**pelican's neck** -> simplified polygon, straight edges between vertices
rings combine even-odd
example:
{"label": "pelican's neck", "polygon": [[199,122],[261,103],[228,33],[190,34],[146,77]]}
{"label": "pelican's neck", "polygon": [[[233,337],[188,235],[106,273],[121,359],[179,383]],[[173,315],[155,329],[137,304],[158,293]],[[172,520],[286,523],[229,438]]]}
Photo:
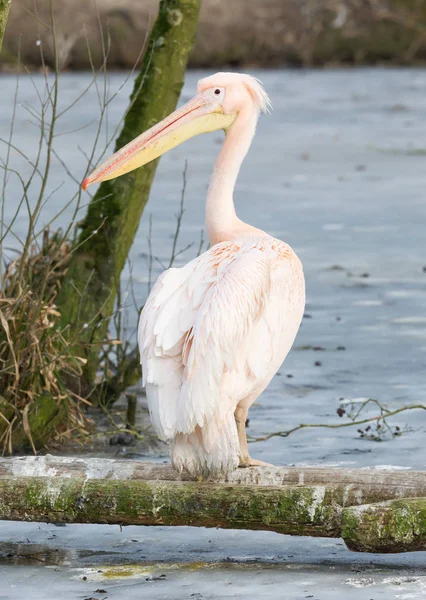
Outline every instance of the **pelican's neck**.
{"label": "pelican's neck", "polygon": [[226,134],[225,141],[217,159],[208,192],[206,206],[206,227],[211,244],[232,239],[237,229],[244,229],[245,224],[239,220],[236,214],[233,197],[233,192],[241,165],[250,147],[255,131],[258,118],[258,113],[254,110],[240,112],[235,121]]}

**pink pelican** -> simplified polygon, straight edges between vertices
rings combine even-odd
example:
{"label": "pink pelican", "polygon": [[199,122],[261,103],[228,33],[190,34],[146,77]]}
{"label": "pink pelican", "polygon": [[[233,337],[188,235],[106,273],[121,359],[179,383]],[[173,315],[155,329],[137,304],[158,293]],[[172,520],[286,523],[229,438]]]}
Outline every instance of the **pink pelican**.
{"label": "pink pelican", "polygon": [[270,102],[262,84],[249,74],[219,73],[199,81],[196,96],[182,107],[121,149],[101,165],[84,182],[82,187],[117,177],[149,162],[197,134],[223,129],[226,138],[217,158],[206,201],[206,226],[211,245],[210,249],[181,268],[170,268],[161,274],[152,289],[141,314],[138,337],[143,375],[152,423],[158,436],[169,443],[172,464],[179,472],[186,471],[195,477],[216,477],[228,473],[238,467],[262,466],[267,464],[250,457],[245,426],[249,408],[267,386],[290,350],[300,325],[305,305],[304,275],[301,262],[290,246],[238,218],[234,206],[233,193],[239,170],[252,142],[260,112],[268,112]]}

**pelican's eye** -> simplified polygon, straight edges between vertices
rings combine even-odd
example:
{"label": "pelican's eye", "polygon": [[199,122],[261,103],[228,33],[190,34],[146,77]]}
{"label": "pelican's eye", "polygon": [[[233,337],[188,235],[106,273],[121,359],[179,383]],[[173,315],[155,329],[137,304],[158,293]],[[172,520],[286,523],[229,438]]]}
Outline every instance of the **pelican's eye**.
{"label": "pelican's eye", "polygon": [[221,93],[221,90],[217,88],[217,90],[216,88],[214,92],[217,96],[218,95]]}

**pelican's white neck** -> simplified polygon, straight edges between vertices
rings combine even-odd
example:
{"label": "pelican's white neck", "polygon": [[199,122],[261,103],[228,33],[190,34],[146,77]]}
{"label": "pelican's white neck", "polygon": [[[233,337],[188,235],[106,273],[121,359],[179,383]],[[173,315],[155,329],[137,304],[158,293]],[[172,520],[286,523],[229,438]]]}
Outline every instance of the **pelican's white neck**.
{"label": "pelican's white neck", "polygon": [[241,165],[250,147],[255,131],[259,113],[255,110],[247,110],[239,113],[235,121],[226,134],[223,146],[216,161],[208,192],[206,206],[206,226],[210,242],[214,244],[231,239],[236,230],[244,227],[243,222],[238,219],[235,209],[233,195],[235,185]]}

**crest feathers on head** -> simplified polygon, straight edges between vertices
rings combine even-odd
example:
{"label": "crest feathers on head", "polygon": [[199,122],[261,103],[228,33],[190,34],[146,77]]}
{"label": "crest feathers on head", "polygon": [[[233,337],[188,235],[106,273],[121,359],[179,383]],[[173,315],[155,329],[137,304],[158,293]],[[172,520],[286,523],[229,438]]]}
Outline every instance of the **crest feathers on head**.
{"label": "crest feathers on head", "polygon": [[258,105],[261,112],[266,113],[270,113],[272,109],[272,104],[270,100],[268,95],[265,90],[262,83],[256,78],[252,76],[243,74],[242,79],[245,85],[246,86]]}

